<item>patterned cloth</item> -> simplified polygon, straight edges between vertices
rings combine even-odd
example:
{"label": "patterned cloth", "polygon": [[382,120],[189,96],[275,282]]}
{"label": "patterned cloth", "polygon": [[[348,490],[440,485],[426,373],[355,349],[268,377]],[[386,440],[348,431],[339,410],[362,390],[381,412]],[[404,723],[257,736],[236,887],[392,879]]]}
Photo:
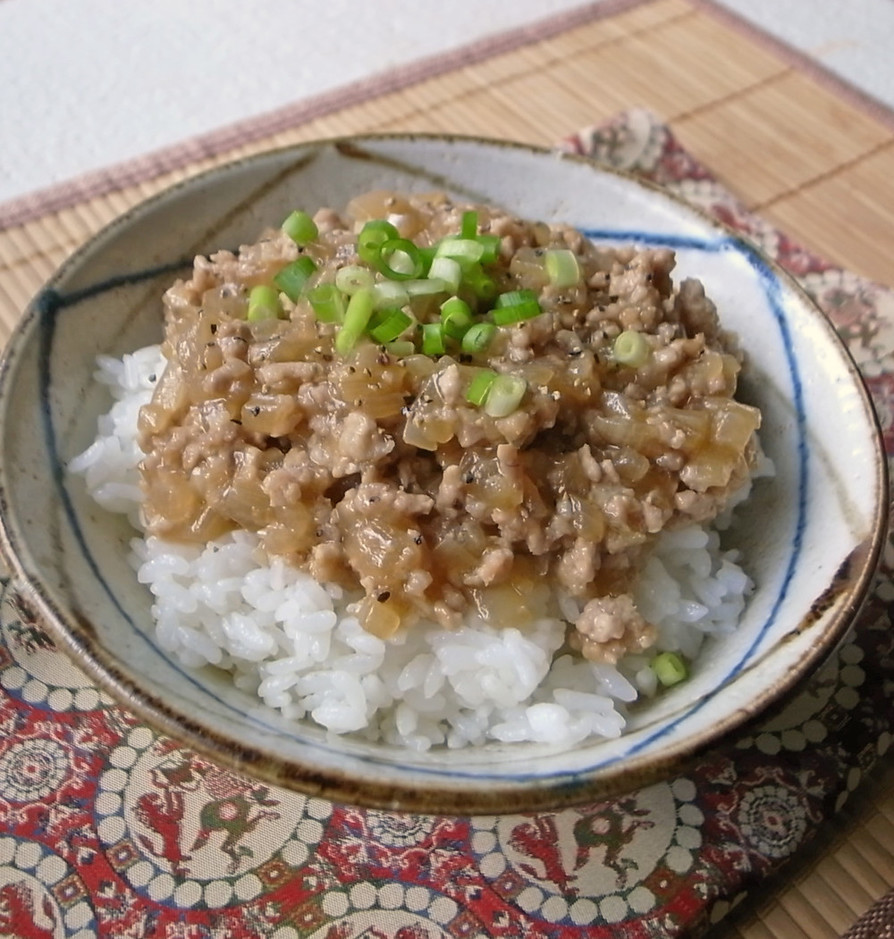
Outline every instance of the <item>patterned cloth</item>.
{"label": "patterned cloth", "polygon": [[842,939],[894,939],[894,888],[878,901],[843,935]]}
{"label": "patterned cloth", "polygon": [[[29,939],[103,936],[178,939],[300,939],[516,937],[620,937],[626,939],[699,935],[807,844],[822,822],[836,813],[890,744],[894,719],[894,638],[889,617],[894,590],[894,553],[888,550],[874,591],[851,639],[784,710],[715,750],[688,774],[606,801],[556,813],[484,817],[426,817],[366,810],[290,793],[235,775],[140,724],[92,684],[26,615],[13,586],[3,581],[0,631],[0,934]],[[751,237],[800,280],[833,320],[867,378],[883,423],[889,455],[894,442],[894,293],[824,263],[748,212],[684,151],[661,123],[644,112],[632,112],[566,140],[563,146],[655,180]]]}

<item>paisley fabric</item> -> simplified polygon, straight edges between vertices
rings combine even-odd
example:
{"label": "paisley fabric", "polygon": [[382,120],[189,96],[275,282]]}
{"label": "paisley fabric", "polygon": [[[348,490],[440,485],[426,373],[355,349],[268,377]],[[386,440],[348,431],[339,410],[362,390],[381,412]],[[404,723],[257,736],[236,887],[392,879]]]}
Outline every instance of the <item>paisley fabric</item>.
{"label": "paisley fabric", "polygon": [[[0,934],[29,939],[108,937],[331,939],[461,939],[465,937],[626,938],[697,936],[808,845],[822,823],[838,812],[891,742],[894,719],[894,637],[889,618],[894,589],[894,553],[888,548],[875,588],[851,638],[786,707],[712,752],[690,773],[612,800],[560,812],[492,817],[427,817],[366,810],[294,794],[236,775],[150,730],[118,707],[55,647],[18,601],[15,586],[3,579],[0,633]],[[636,111],[575,135],[561,145],[658,182],[748,235],[799,279],[833,320],[865,375],[883,424],[889,453],[894,452],[894,293],[825,263],[750,213],[680,146],[665,126],[648,113]]]}

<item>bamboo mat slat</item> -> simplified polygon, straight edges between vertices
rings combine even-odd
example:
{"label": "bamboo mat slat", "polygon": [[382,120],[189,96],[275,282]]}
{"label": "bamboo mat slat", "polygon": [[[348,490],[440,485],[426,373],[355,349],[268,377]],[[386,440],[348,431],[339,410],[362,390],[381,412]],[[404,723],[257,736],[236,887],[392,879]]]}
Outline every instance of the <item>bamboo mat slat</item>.
{"label": "bamboo mat slat", "polygon": [[[848,269],[894,287],[894,120],[884,120],[806,70],[772,43],[763,43],[702,0],[647,0],[616,7],[613,12],[567,31],[409,84],[216,152],[198,153],[172,170],[128,180],[121,187],[74,200],[69,206],[0,230],[0,342],[8,335],[25,304],[58,264],[97,229],[143,198],[200,169],[259,150],[315,138],[376,131],[426,131],[477,134],[549,145],[576,130],[631,107],[647,107],[662,115],[692,155],[710,167],[747,204],[799,242]],[[781,878],[741,904],[711,934],[718,939],[819,939],[837,936],[894,884],[894,765],[889,761],[817,839],[813,855],[802,857]]]}
{"label": "bamboo mat slat", "polygon": [[[785,231],[801,230],[809,232],[812,245],[824,256],[835,256],[844,267],[861,272],[882,283],[894,283],[894,256],[892,252],[892,233],[894,229],[894,191],[891,184],[894,167],[894,144],[889,139],[865,157],[797,191],[785,194],[761,208],[762,215]],[[842,218],[842,205],[848,208],[846,217]]]}
{"label": "bamboo mat slat", "polygon": [[819,88],[806,76],[787,71],[716,106],[680,118],[675,127],[682,142],[704,157],[709,166],[717,166],[731,187],[745,194],[750,207],[759,208],[855,163],[891,140],[891,132],[868,116],[863,115],[825,89]]}

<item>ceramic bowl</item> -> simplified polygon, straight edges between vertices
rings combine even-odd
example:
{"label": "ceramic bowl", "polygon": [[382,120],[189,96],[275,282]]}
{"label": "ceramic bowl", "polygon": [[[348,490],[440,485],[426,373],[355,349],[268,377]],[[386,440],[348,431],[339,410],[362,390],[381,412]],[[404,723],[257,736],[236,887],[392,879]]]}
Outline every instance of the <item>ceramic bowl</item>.
{"label": "ceramic bowl", "polygon": [[[751,246],[663,192],[586,160],[521,146],[464,138],[388,136],[314,143],[251,157],[184,182],[124,214],[63,265],[29,306],[7,349],[0,376],[0,497],[2,548],[24,597],[61,646],[127,708],[162,732],[234,768],[289,788],[347,802],[429,812],[485,813],[558,808],[634,788],[674,771],[792,690],[838,645],[857,613],[879,553],[887,505],[885,466],[873,409],[855,368],[827,320],[795,285]],[[418,754],[331,736],[318,728],[288,723],[265,711],[220,674],[189,672],[170,660],[152,638],[149,597],[126,560],[133,530],[89,501],[81,479],[67,476],[66,462],[86,447],[109,400],[92,379],[97,354],[121,354],[161,338],[160,297],[195,254],[251,241],[291,205],[343,205],[355,193],[379,187],[413,191],[440,189],[480,202],[497,203],[524,217],[569,222],[599,240],[667,245],[677,250],[677,276],[698,276],[717,303],[725,324],[738,333],[749,359],[741,396],[763,409],[762,443],[776,466],[776,478],[757,484],[748,510],[729,534],[757,585],[738,630],[717,643],[689,680],[634,711],[625,735],[558,753],[545,746],[517,745]]]}

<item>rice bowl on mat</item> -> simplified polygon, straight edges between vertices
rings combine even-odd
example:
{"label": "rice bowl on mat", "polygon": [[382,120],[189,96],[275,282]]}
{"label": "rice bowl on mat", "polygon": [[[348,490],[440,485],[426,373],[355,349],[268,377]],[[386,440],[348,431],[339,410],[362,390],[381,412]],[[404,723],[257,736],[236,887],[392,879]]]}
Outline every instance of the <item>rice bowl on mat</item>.
{"label": "rice bowl on mat", "polygon": [[[128,515],[146,536],[133,542],[139,581],[151,588],[159,644],[188,667],[216,666],[285,717],[414,749],[524,742],[571,746],[589,737],[619,737],[629,703],[682,680],[709,635],[734,631],[752,583],[710,523],[747,494],[758,453],[759,411],[734,399],[742,357],[698,280],[673,284],[671,250],[597,247],[572,228],[519,220],[493,207],[459,204],[444,196],[371,192],[352,198],[344,217],[331,208],[294,211],[253,245],[196,258],[190,280],[178,280],[165,294],[165,342],[117,360],[102,358],[99,378],[117,398],[114,412],[101,417],[98,441],[71,463],[100,504]],[[360,301],[363,327],[351,332]]]}
{"label": "rice bowl on mat", "polygon": [[[62,266],[22,317],[0,366],[0,545],[25,603],[80,665],[138,717],[211,758],[286,788],[347,802],[419,811],[484,813],[560,807],[618,793],[670,773],[794,689],[840,642],[858,610],[880,550],[886,507],[885,468],[874,414],[859,375],[829,323],[791,281],[751,245],[655,188],[585,160],[525,146],[454,137],[388,136],[327,141],[264,153],[192,178],[126,213]],[[632,309],[666,309],[694,335],[711,330],[697,280],[719,312],[720,331],[708,344],[704,378],[736,404],[728,477],[713,477],[717,461],[687,456],[690,497],[660,483],[648,410],[650,390],[633,376],[668,366],[674,323],[643,328]],[[423,199],[438,191],[463,210],[429,240],[418,231],[386,249],[368,284],[354,272],[338,288],[345,309],[321,314],[299,294],[335,274],[322,255],[278,228],[293,208],[344,207],[358,194],[386,191]],[[494,246],[487,207],[565,234],[497,264],[496,291],[475,273]],[[620,317],[611,329],[583,324],[580,347],[599,368],[571,379],[575,329],[553,329],[576,276]],[[265,230],[258,269],[233,297],[211,281]],[[196,311],[231,307],[230,321],[213,347],[175,335],[177,328],[211,328]],[[258,356],[276,346],[285,323],[297,327],[299,355],[265,370]],[[599,280],[617,260],[638,300],[623,304]],[[246,397],[222,396],[198,377],[199,348],[210,373]],[[566,403],[586,388],[597,403],[586,423]],[[695,441],[722,432],[702,413],[687,428]],[[598,451],[597,434],[621,453],[614,478]],[[277,501],[294,483],[303,494],[285,514]],[[204,451],[191,436],[203,419],[214,434]],[[182,317],[165,336],[164,295]],[[340,230],[321,215],[315,223],[323,240]],[[335,266],[364,267],[355,248]],[[461,435],[473,454],[468,468],[455,444]],[[186,466],[199,467],[194,486],[182,485]],[[309,459],[324,438],[329,458]],[[208,402],[238,400],[238,413]]]}

